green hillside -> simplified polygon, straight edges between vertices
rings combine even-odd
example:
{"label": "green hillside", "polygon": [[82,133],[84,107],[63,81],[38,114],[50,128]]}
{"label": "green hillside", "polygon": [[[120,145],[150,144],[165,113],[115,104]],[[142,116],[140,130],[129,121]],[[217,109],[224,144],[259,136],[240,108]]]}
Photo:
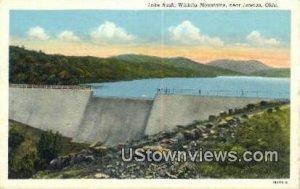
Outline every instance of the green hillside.
{"label": "green hillside", "polygon": [[[41,165],[42,161],[37,157],[38,152],[37,151],[39,143],[43,134],[46,134],[50,131],[45,131],[11,120],[9,120],[9,178],[28,178],[37,171],[41,169]],[[72,142],[72,138],[61,136],[60,147],[61,151],[57,154],[61,156],[79,152],[83,149],[88,147],[88,144]]]}
{"label": "green hillside", "polygon": [[57,55],[49,55],[40,51],[38,52],[14,46],[10,46],[9,63],[9,79],[10,83],[45,84],[77,84],[114,81],[139,79],[148,78],[177,77],[215,77],[221,75],[236,75],[239,73],[221,68],[216,68],[196,63],[187,59],[179,58],[164,58],[145,56],[137,56],[133,58],[124,56],[120,57],[101,58],[85,56],[87,57],[81,57]]}
{"label": "green hillside", "polygon": [[270,77],[290,77],[290,69],[288,68],[276,68],[272,69],[264,70],[252,73],[250,74],[253,75],[257,76]]}
{"label": "green hillside", "polygon": [[147,63],[159,63],[165,65],[169,65],[178,68],[182,68],[195,70],[203,74],[204,75],[208,73],[215,75],[241,75],[241,73],[236,71],[233,71],[228,69],[216,67],[211,66],[196,62],[189,59],[183,57],[169,58],[163,58],[152,56],[138,55],[128,54],[130,55],[125,55],[115,56],[116,59],[126,61],[132,62]]}
{"label": "green hillside", "polygon": [[214,66],[220,68],[225,68],[234,71],[246,74],[251,74],[251,73],[269,69],[271,69],[272,68],[259,61],[253,60],[229,60],[225,59],[223,60],[215,60],[208,63],[207,65]]}

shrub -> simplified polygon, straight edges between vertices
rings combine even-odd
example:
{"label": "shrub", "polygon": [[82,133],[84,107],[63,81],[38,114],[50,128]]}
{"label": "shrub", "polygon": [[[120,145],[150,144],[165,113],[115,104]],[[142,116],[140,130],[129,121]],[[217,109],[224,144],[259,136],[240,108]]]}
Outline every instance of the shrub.
{"label": "shrub", "polygon": [[15,150],[24,140],[24,135],[22,133],[18,132],[18,130],[14,128],[11,128],[9,131],[9,149],[11,150]]}
{"label": "shrub", "polygon": [[49,163],[52,159],[56,158],[61,151],[62,147],[62,136],[58,132],[54,133],[51,130],[47,132],[42,134],[41,135],[40,140],[37,147],[38,155],[40,159],[40,164],[39,168],[45,168],[45,166],[49,164]]}

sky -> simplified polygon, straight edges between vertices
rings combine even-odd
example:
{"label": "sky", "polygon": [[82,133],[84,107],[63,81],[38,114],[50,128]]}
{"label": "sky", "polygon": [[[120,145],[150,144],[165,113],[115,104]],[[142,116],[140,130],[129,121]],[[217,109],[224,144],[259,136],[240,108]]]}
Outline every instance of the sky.
{"label": "sky", "polygon": [[33,10],[11,10],[10,15],[10,45],[23,46],[28,49],[41,50],[47,53],[83,56],[88,55],[102,57],[116,56],[122,54],[141,54],[165,57],[185,57],[203,63],[218,59],[253,60],[259,60],[271,66],[278,67],[290,67],[290,11],[262,11],[229,11],[211,10],[207,11],[197,10],[113,10],[45,10],[41,11]]}

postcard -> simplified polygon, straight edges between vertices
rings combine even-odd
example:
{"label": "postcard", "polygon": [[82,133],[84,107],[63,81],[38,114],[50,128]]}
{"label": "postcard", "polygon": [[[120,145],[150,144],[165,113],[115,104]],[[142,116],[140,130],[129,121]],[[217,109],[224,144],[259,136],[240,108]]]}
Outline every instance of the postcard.
{"label": "postcard", "polygon": [[213,1],[191,0],[185,1],[139,0],[125,1],[113,0],[87,1],[79,0],[72,2],[65,0],[55,2],[30,0],[26,1],[1,1],[1,80],[1,188],[200,188],[284,188],[295,189],[299,187],[299,93],[299,63],[300,37],[299,1],[233,1],[219,0]]}

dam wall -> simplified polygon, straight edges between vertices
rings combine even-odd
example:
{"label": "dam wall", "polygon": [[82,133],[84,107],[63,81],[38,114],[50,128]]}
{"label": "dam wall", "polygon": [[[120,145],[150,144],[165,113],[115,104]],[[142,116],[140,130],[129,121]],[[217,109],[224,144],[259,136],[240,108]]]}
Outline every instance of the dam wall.
{"label": "dam wall", "polygon": [[152,100],[127,99],[123,98],[109,98],[91,97],[86,107],[84,115],[81,119],[80,125],[82,126],[77,130],[77,134],[74,138],[74,141],[78,142],[82,142],[101,141],[107,144],[114,144],[127,141],[136,140],[142,138],[144,135],[145,128],[152,105]]}
{"label": "dam wall", "polygon": [[145,132],[146,135],[151,135],[163,130],[170,130],[178,125],[186,125],[191,123],[195,120],[207,120],[210,115],[217,115],[221,112],[228,111],[228,109],[245,107],[248,103],[256,103],[266,99],[259,98],[239,97],[231,97],[209,96],[197,96],[187,95],[183,96],[179,95],[158,95],[155,99],[149,117]]}
{"label": "dam wall", "polygon": [[94,97],[91,90],[63,89],[24,88],[9,88],[9,119],[17,121],[30,126],[44,130],[48,130],[59,131],[63,136],[71,137],[74,142],[82,142],[91,143],[97,141],[101,141],[107,144],[115,144],[132,140],[139,139],[144,136],[144,132],[153,101],[151,100],[128,99],[120,98],[104,98]]}
{"label": "dam wall", "polygon": [[179,125],[185,125],[191,123],[195,120],[207,120],[209,115],[217,115],[221,112],[233,108],[243,107],[250,103],[258,102],[265,99],[240,97],[223,97],[168,95],[157,95],[154,100],[120,98],[108,97],[94,97],[92,90],[68,89],[23,88],[10,87],[9,92],[9,119],[13,120],[44,130],[50,130],[59,131],[62,135],[70,137],[76,142],[83,142],[90,143],[100,141],[111,145],[139,139],[146,135],[154,134],[165,130],[169,130]]}
{"label": "dam wall", "polygon": [[77,132],[81,119],[84,115],[86,105],[87,105],[92,94],[93,93],[89,90],[56,89],[28,88],[12,88],[12,86],[9,90],[9,119],[10,119],[26,124],[39,129],[46,130],[51,129],[55,131],[59,131],[63,135],[69,137],[74,137]]}

